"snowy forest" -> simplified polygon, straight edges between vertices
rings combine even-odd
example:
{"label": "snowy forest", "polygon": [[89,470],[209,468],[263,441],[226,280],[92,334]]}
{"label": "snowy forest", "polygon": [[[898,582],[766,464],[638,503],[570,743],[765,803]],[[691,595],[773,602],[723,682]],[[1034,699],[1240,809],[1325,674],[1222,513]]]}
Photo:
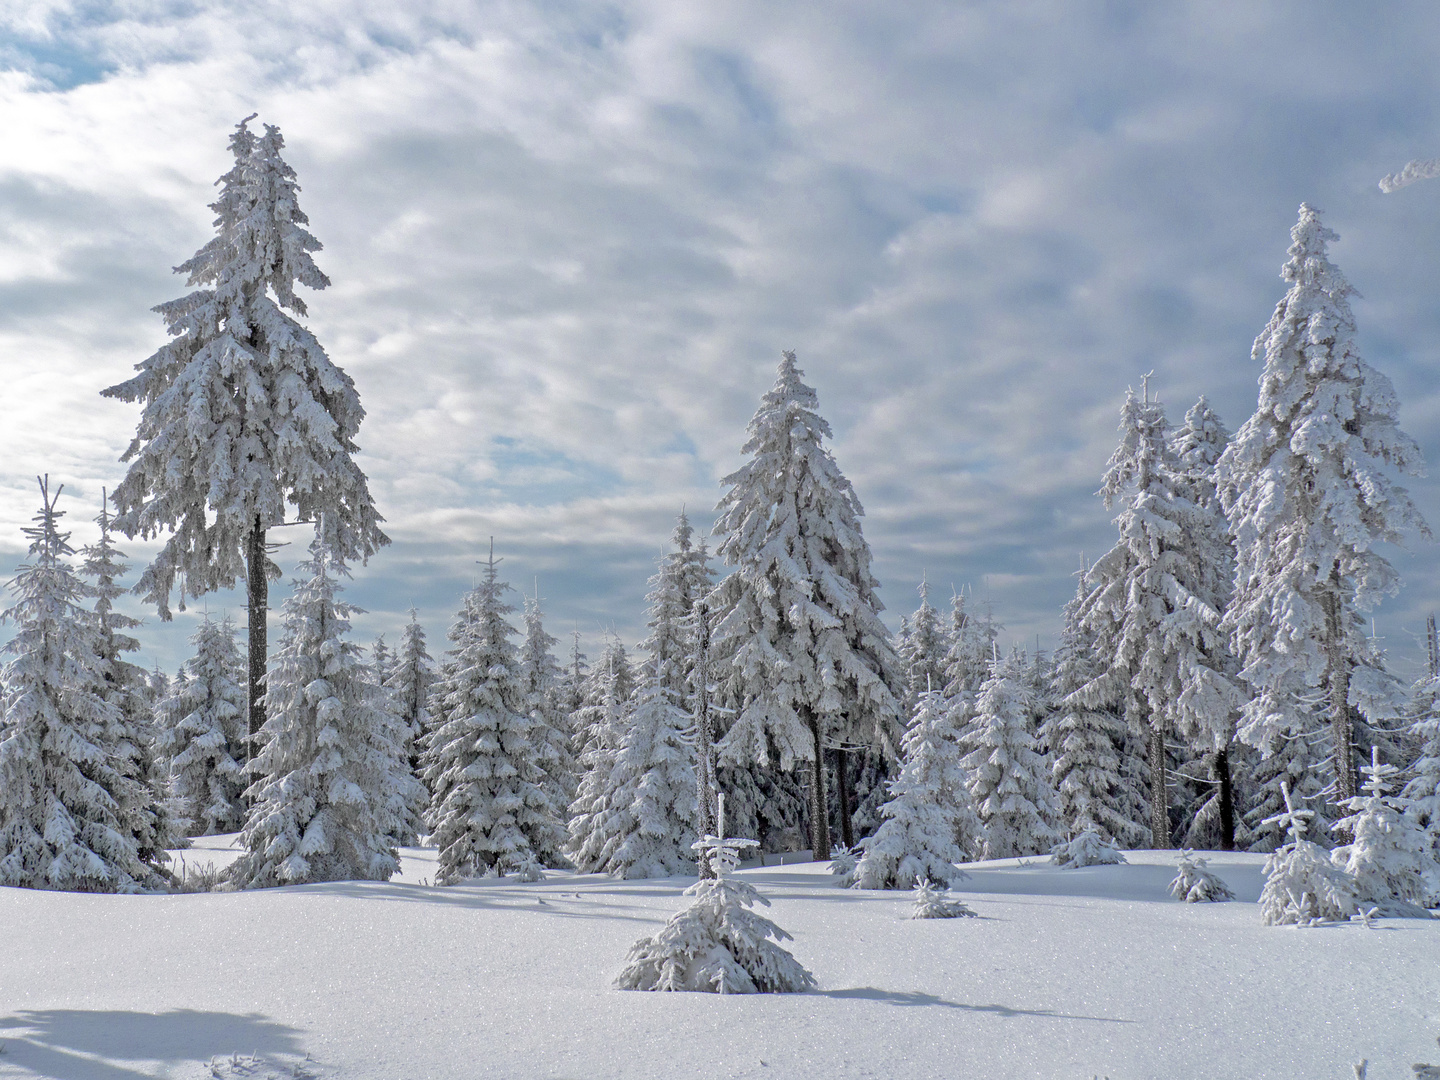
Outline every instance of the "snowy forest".
{"label": "snowy forest", "polygon": [[[862,889],[949,888],[962,862],[1078,852],[1113,862],[1123,850],[1177,848],[1273,853],[1266,921],[1293,922],[1370,910],[1417,913],[1440,902],[1440,648],[1431,619],[1429,676],[1406,686],[1366,630],[1365,614],[1399,585],[1378,544],[1430,532],[1397,478],[1422,468],[1389,380],[1357,355],[1349,285],[1326,251],[1336,235],[1302,204],[1281,275],[1289,287],[1253,346],[1260,390],[1254,414],[1232,434],[1202,397],[1173,420],[1146,376],[1119,405],[1119,438],[1097,492],[1118,533],[1113,548],[1078,569],[1054,653],[1001,646],[1002,615],[962,591],[937,599],[926,582],[894,634],[883,621],[859,497],[825,443],[832,434],[795,353],[787,350],[747,429],[743,467],[725,478],[712,537],[699,536],[682,511],[644,599],[648,637],[631,648],[615,637],[593,658],[548,632],[538,596],[520,598],[502,575],[495,540],[475,588],[457,600],[443,646],[414,617],[398,643],[353,641],[344,583],[389,543],[355,454],[364,412],[354,385],[305,326],[304,289],[327,287],[279,128],[246,119],[229,138],[235,164],[218,180],[213,239],[176,269],[193,291],[158,307],[170,340],[103,395],[139,405],[137,431],[97,518],[100,539],[76,553],[65,528],[62,477],[41,476],[28,559],[12,581],[0,748],[0,885],[126,893],[181,888],[168,854],[198,837],[238,832],[242,856],[213,884],[226,890],[393,876],[401,846],[434,846],[439,884],[564,868],[631,879],[714,872],[715,851],[695,860],[726,796],[729,831],[754,842],[756,859],[804,851]],[[206,616],[179,672],[146,671],[125,659],[140,646],[115,599],[133,589],[158,615],[243,581],[249,630]],[[275,530],[294,525],[313,534],[307,560],[280,606],[278,641],[267,641]],[[120,543],[138,537],[165,542],[134,580]]]}

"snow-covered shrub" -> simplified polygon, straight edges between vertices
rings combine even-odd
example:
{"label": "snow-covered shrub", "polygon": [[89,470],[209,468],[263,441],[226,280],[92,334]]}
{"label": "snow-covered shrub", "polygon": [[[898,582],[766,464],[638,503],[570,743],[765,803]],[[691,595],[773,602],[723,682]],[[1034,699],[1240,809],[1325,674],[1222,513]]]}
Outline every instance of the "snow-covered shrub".
{"label": "snow-covered shrub", "polygon": [[1353,842],[1333,850],[1330,858],[1354,878],[1357,901],[1364,907],[1373,907],[1384,917],[1429,918],[1425,905],[1428,878],[1437,870],[1426,834],[1406,811],[1410,800],[1387,797],[1388,781],[1401,771],[1393,765],[1379,763],[1378,748],[1373,746],[1371,764],[1361,768],[1366,775],[1365,794],[1343,801],[1350,815],[1336,822],[1333,829],[1350,833]]}
{"label": "snow-covered shrub", "polygon": [[636,942],[631,948],[626,965],[614,983],[619,989],[732,993],[801,992],[815,987],[815,977],[778,943],[792,936],[751,908],[757,903],[770,905],[749,883],[733,876],[741,847],[756,846],[756,841],[710,835],[694,845],[709,861],[716,876],[700,880],[684,892],[694,898],[690,906],[676,913],[659,932]]}
{"label": "snow-covered shrub", "polygon": [[914,904],[910,919],[927,919],[969,917],[976,917],[976,913],[970,909],[961,901],[950,898],[946,888],[934,886],[923,877],[917,877],[914,894]]}
{"label": "snow-covered shrub", "polygon": [[1346,920],[1356,909],[1355,880],[1344,869],[1333,864],[1325,848],[1304,839],[1306,820],[1313,812],[1306,810],[1295,811],[1288,785],[1281,782],[1286,811],[1277,817],[1288,832],[1289,841],[1266,859],[1264,870],[1266,880],[1259,900],[1265,925],[1287,924],[1310,925],[1321,922]]}
{"label": "snow-covered shrub", "polygon": [[1193,851],[1184,848],[1179,856],[1177,877],[1171,882],[1170,891],[1173,896],[1188,903],[1205,902],[1219,902],[1234,899],[1234,893],[1224,881],[1206,867],[1207,859],[1195,857]]}
{"label": "snow-covered shrub", "polygon": [[1058,867],[1077,868],[1095,865],[1125,864],[1126,859],[1112,840],[1107,839],[1092,825],[1070,840],[1056,844],[1051,851],[1051,862]]}
{"label": "snow-covered shrub", "polygon": [[533,852],[528,851],[523,853],[514,860],[511,865],[517,881],[527,883],[537,882],[545,879],[542,865]]}
{"label": "snow-covered shrub", "polygon": [[226,880],[225,868],[210,862],[192,864],[185,861],[182,856],[171,891],[177,893],[190,894],[216,891]]}
{"label": "snow-covered shrub", "polygon": [[838,884],[842,887],[849,887],[853,884],[859,857],[856,848],[842,848],[836,849],[829,865],[829,872],[838,878]]}

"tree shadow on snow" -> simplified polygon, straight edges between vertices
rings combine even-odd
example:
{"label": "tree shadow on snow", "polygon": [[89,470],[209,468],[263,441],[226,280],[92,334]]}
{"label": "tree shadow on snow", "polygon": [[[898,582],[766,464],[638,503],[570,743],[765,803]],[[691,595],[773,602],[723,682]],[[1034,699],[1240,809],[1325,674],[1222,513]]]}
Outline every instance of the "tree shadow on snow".
{"label": "tree shadow on snow", "polygon": [[[615,920],[645,923],[663,922],[669,915],[637,903],[621,904],[616,901],[640,895],[673,895],[679,898],[680,890],[611,889],[577,888],[569,883],[559,882],[553,887],[524,883],[476,881],[444,886],[365,882],[338,882],[288,887],[293,890],[403,903],[434,904],[480,910],[527,911],[566,918]],[[625,909],[634,910],[635,914],[624,914]]]}
{"label": "tree shadow on snow", "polygon": [[109,1010],[76,1010],[23,1010],[0,1018],[0,1044],[4,1044],[2,1062],[47,1077],[64,1077],[68,1080],[128,1080],[153,1074],[125,1067],[124,1062],[207,1062],[213,1057],[243,1053],[304,1055],[300,1031],[258,1014],[235,1014],[178,1009],[160,1013]]}
{"label": "tree shadow on snow", "polygon": [[811,992],[817,995],[837,999],[860,999],[877,1001],[899,1006],[936,1006],[980,1013],[990,1013],[1004,1017],[1028,1016],[1058,1019],[1082,1020],[1111,1023],[1135,1023],[1124,1019],[1067,1014],[1045,1009],[1022,1009],[997,1004],[979,1005],[948,1001],[931,994],[916,992],[904,992],[888,991],[869,987]]}

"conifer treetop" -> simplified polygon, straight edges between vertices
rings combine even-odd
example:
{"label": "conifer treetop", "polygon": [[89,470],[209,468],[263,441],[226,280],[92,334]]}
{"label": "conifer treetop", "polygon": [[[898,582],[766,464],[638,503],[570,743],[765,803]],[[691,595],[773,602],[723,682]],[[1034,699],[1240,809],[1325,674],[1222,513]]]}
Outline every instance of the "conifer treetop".
{"label": "conifer treetop", "polygon": [[[168,619],[170,595],[179,584],[180,602],[235,583],[244,573],[244,543],[258,522],[262,529],[286,522],[288,503],[301,521],[326,520],[330,543],[341,557],[366,559],[387,542],[363,474],[353,461],[363,411],[352,379],[331,361],[316,338],[282,309],[304,316],[306,306],[293,290],[296,282],[318,290],[330,284],[310,255],[321,248],[298,205],[296,175],[282,157],[283,137],[272,124],[257,138],[245,120],[230,139],[235,165],[219,181],[221,192],[214,204],[216,236],[177,270],[196,291],[156,307],[173,339],[137,366],[136,377],[103,390],[103,396],[143,403],[137,433],[122,457],[131,467],[115,492],[116,528],[130,537],[171,534],[136,588]],[[268,577],[278,579],[279,569],[271,564]]]}

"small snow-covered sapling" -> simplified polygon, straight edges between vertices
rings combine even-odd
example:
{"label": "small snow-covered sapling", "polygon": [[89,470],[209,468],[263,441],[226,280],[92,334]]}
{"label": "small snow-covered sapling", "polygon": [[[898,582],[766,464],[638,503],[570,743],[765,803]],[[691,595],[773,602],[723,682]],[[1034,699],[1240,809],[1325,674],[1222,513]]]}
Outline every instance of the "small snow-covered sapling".
{"label": "small snow-covered sapling", "polygon": [[1178,899],[1188,903],[1207,902],[1220,902],[1234,899],[1234,893],[1224,881],[1206,867],[1207,860],[1202,857],[1196,857],[1191,849],[1182,849],[1179,858],[1177,875],[1170,885],[1170,893]]}
{"label": "small snow-covered sapling", "polygon": [[838,878],[838,884],[842,887],[848,887],[853,884],[859,857],[856,849],[842,847],[835,850],[829,866],[830,873]]}
{"label": "small snow-covered sapling", "polygon": [[1266,858],[1264,870],[1266,880],[1259,900],[1265,925],[1289,924],[1304,926],[1347,919],[1356,910],[1355,879],[1343,869],[1332,863],[1326,850],[1304,838],[1306,823],[1313,811],[1295,809],[1288,785],[1283,780],[1280,787],[1287,810],[1268,819],[1265,823],[1278,823],[1287,829],[1290,841]]}
{"label": "small snow-covered sapling", "polygon": [[1094,865],[1126,864],[1126,859],[1112,840],[1107,839],[1093,826],[1089,826],[1072,839],[1056,844],[1051,851],[1051,863],[1057,866],[1069,868],[1079,868]]}
{"label": "small snow-covered sapling", "polygon": [[757,903],[770,905],[748,882],[734,876],[741,848],[759,846],[753,839],[723,838],[724,796],[719,797],[717,835],[707,835],[694,845],[707,859],[716,876],[701,879],[684,893],[694,898],[690,906],[676,913],[659,932],[632,945],[626,966],[614,981],[619,989],[716,992],[721,993],[800,992],[813,988],[816,980],[779,942],[792,936],[751,909]]}
{"label": "small snow-covered sapling", "polygon": [[950,898],[946,888],[934,886],[922,876],[917,876],[911,919],[928,919],[966,917],[977,917],[975,912],[961,901]]}

